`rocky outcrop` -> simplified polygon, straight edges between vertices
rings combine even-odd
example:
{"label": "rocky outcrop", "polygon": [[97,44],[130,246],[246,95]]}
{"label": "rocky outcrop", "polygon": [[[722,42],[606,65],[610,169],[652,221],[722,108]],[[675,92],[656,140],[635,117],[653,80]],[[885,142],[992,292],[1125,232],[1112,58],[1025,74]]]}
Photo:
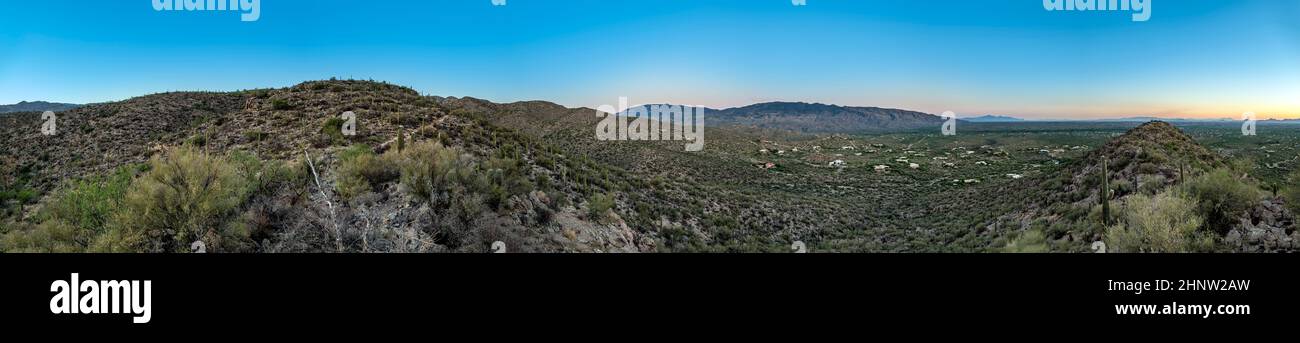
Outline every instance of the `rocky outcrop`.
{"label": "rocky outcrop", "polygon": [[1300,234],[1295,231],[1295,216],[1287,210],[1280,199],[1270,199],[1262,201],[1248,211],[1240,220],[1240,224],[1230,230],[1223,241],[1237,252],[1295,252],[1300,251]]}

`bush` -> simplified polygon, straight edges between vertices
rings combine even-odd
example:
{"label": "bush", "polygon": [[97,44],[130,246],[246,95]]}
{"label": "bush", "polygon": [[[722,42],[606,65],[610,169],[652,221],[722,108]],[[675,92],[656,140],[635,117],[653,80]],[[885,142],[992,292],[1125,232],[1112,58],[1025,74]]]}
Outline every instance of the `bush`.
{"label": "bush", "polygon": [[326,139],[327,139],[331,142],[339,142],[345,140],[345,136],[343,135],[342,128],[346,121],[340,117],[331,117],[323,123],[320,131]]}
{"label": "bush", "polygon": [[285,187],[292,187],[307,186],[309,172],[304,163],[299,162],[291,163],[277,160],[263,161],[253,153],[242,151],[235,151],[230,153],[229,160],[237,172],[247,183],[249,195],[264,194]]}
{"label": "bush", "polygon": [[115,218],[119,223],[119,230],[108,234],[96,250],[147,252],[188,252],[191,242],[203,240],[210,251],[222,251],[242,243],[244,233],[229,228],[222,220],[240,207],[250,193],[248,182],[229,161],[188,148],[170,150],[165,157],[154,157],[150,163],[150,171],[137,180],[125,194],[122,210]]}
{"label": "bush", "polygon": [[1289,177],[1285,185],[1281,190],[1280,195],[1292,213],[1300,213],[1300,170],[1295,170]]}
{"label": "bush", "polygon": [[85,252],[107,231],[112,217],[117,211],[124,195],[138,169],[134,167],[124,167],[109,176],[93,177],[68,183],[53,195],[51,200],[37,216],[40,223],[28,230],[17,230],[7,233],[3,240],[6,251],[17,252]]}
{"label": "bush", "polygon": [[367,145],[354,145],[339,155],[340,165],[338,171],[339,177],[335,185],[341,196],[347,199],[372,191],[377,185],[392,181],[398,178],[399,172],[394,160],[395,154],[376,155]]}
{"label": "bush", "polygon": [[594,194],[588,201],[588,214],[591,219],[596,220],[602,220],[607,219],[608,211],[614,207],[615,203],[614,197],[609,194]]}
{"label": "bush", "polygon": [[524,173],[523,166],[518,160],[507,158],[492,158],[483,167],[488,179],[488,203],[495,209],[500,209],[509,197],[524,194],[533,190],[533,185]]}
{"label": "bush", "polygon": [[470,157],[461,153],[458,149],[444,147],[437,143],[422,142],[414,144],[401,153],[400,172],[400,181],[405,190],[414,197],[438,205],[447,205],[450,198],[450,192],[454,190],[454,186],[460,186],[466,190],[474,189],[463,185],[474,183],[477,168]]}
{"label": "bush", "polygon": [[1197,232],[1203,221],[1197,211],[1196,202],[1174,189],[1154,196],[1142,195],[1134,195],[1127,198],[1123,210],[1121,223],[1109,227],[1106,234],[1107,247],[1109,252],[1145,253],[1176,253],[1206,250],[1212,243],[1211,239],[1207,245],[1204,235]]}
{"label": "bush", "polygon": [[1205,220],[1209,229],[1222,235],[1227,233],[1237,222],[1239,216],[1259,200],[1261,193],[1256,187],[1234,177],[1228,170],[1218,169],[1191,180],[1187,185],[1188,192],[1199,201],[1198,209]]}
{"label": "bush", "polygon": [[1002,252],[1009,253],[1045,253],[1050,251],[1046,242],[1046,237],[1041,230],[1029,230],[1022,233],[1010,241],[1002,248]]}
{"label": "bush", "polygon": [[287,100],[281,99],[273,99],[271,102],[273,110],[289,110],[293,108]]}

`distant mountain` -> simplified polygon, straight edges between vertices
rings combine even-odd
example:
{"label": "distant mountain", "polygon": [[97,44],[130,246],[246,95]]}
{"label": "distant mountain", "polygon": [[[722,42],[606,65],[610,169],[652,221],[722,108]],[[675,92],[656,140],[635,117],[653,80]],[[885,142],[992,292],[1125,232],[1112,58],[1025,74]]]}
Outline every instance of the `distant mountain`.
{"label": "distant mountain", "polygon": [[25,101],[11,105],[0,105],[0,113],[31,112],[35,112],[52,111],[59,112],[80,107],[82,105],[62,103],[54,103],[42,101],[29,102]]}
{"label": "distant mountain", "polygon": [[1169,118],[1151,117],[1148,116],[1144,117],[1132,117],[1109,119],[1104,119],[1092,120],[1090,121],[1109,122],[1149,122],[1153,121],[1176,122],[1225,122],[1238,121],[1230,118],[1216,118],[1200,119],[1178,118]]}
{"label": "distant mountain", "polygon": [[729,125],[787,130],[802,132],[835,133],[895,131],[928,128],[939,129],[945,119],[935,115],[906,110],[869,107],[852,107],[814,103],[792,102],[771,102],[714,111],[705,116],[705,125],[718,126]]}
{"label": "distant mountain", "polygon": [[1007,116],[989,115],[985,115],[983,116],[967,118],[961,118],[961,120],[972,122],[1022,122],[1026,120],[1014,117]]}

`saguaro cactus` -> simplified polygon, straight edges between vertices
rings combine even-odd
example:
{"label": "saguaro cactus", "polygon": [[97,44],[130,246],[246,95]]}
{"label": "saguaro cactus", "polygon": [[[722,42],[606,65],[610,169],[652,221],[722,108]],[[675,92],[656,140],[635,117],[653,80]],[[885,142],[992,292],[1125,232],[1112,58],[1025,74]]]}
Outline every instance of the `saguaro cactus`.
{"label": "saguaro cactus", "polygon": [[399,153],[403,151],[405,146],[404,132],[404,128],[399,128],[397,140],[397,150]]}
{"label": "saguaro cactus", "polygon": [[1110,197],[1109,186],[1108,157],[1103,155],[1102,160],[1102,177],[1100,195],[1100,199],[1102,206],[1102,219],[1103,225],[1108,226],[1110,217],[1110,210],[1109,199]]}

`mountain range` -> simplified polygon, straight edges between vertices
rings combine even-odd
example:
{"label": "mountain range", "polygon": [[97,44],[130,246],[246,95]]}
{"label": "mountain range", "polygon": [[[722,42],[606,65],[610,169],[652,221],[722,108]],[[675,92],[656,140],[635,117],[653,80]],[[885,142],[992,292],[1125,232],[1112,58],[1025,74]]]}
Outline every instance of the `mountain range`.
{"label": "mountain range", "polygon": [[24,101],[16,104],[8,105],[0,105],[0,114],[6,113],[27,112],[38,112],[49,111],[60,112],[76,108],[82,106],[77,104],[57,103],[41,101],[34,101],[32,102]]}

